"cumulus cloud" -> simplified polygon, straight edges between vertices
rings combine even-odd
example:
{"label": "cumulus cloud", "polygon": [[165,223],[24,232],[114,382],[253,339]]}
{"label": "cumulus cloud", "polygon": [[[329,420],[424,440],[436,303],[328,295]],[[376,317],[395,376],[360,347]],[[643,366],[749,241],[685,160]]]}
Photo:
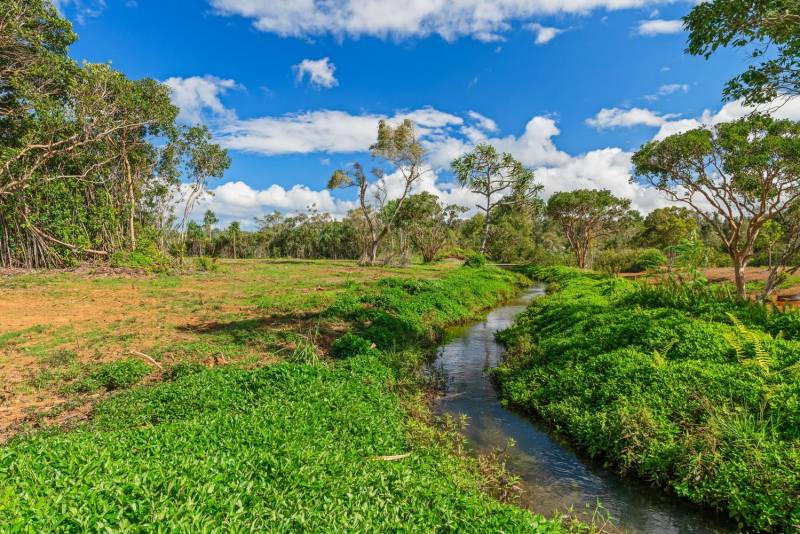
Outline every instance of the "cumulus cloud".
{"label": "cumulus cloud", "polygon": [[309,83],[313,86],[319,88],[331,88],[337,86],[339,82],[334,75],[336,68],[329,58],[327,57],[318,60],[304,59],[298,64],[292,67],[295,73],[298,82],[302,82],[304,78],[308,77]]}
{"label": "cumulus cloud", "polygon": [[660,114],[651,110],[642,108],[632,108],[628,109],[614,108],[603,108],[592,118],[586,120],[587,124],[599,130],[617,127],[630,127],[642,125],[656,127],[664,125],[671,119],[677,117],[677,115],[669,114]]}
{"label": "cumulus cloud", "polygon": [[431,108],[422,108],[414,111],[399,113],[392,117],[374,114],[355,115],[340,111],[324,110],[232,121],[221,128],[218,136],[221,143],[228,148],[267,155],[290,154],[303,154],[315,152],[340,153],[364,151],[374,142],[378,121],[384,118],[396,123],[406,118],[413,120],[422,135],[444,127],[463,123],[463,118]]}
{"label": "cumulus cloud", "polygon": [[171,101],[181,110],[177,120],[188,123],[200,123],[207,119],[224,120],[233,120],[236,116],[234,111],[225,107],[219,98],[230,90],[240,87],[234,80],[218,78],[214,76],[194,76],[189,78],[171,77],[163,82],[171,89]]}
{"label": "cumulus cloud", "polygon": [[513,22],[529,20],[535,16],[559,14],[584,14],[595,9],[617,10],[665,3],[663,0],[399,0],[208,0],[218,14],[226,16],[239,16],[251,19],[257,29],[283,36],[306,37],[328,34],[353,37],[368,36],[402,38],[423,37],[434,34],[449,41],[465,36],[488,42],[503,40],[503,33],[511,28]]}
{"label": "cumulus cloud", "polygon": [[[755,108],[746,106],[740,101],[726,103],[716,114],[710,110],[705,110],[699,117],[665,122],[659,129],[654,138],[660,140],[674,134],[683,132],[703,126],[710,126],[721,123],[733,121],[746,116],[753,112]],[[779,99],[771,104],[764,107],[764,111],[770,111],[775,118],[781,119],[800,120],[800,99],[787,100]]]}
{"label": "cumulus cloud", "polygon": [[356,206],[354,202],[334,198],[328,190],[314,190],[304,185],[295,185],[288,189],[274,184],[265,189],[256,189],[241,181],[229,181],[211,189],[210,193],[198,200],[193,211],[194,217],[201,216],[209,208],[225,223],[237,221],[251,227],[253,218],[277,210],[284,212],[303,212],[313,209],[323,212],[331,213],[334,217],[343,217],[348,211]]}
{"label": "cumulus cloud", "polygon": [[646,36],[655,36],[659,35],[680,33],[683,29],[683,22],[680,20],[672,20],[654,19],[652,20],[648,20],[640,21],[636,30],[639,35]]}
{"label": "cumulus cloud", "polygon": [[542,45],[547,43],[565,31],[564,29],[549,27],[537,23],[533,23],[526,25],[526,29],[536,34],[535,35],[535,44]]}

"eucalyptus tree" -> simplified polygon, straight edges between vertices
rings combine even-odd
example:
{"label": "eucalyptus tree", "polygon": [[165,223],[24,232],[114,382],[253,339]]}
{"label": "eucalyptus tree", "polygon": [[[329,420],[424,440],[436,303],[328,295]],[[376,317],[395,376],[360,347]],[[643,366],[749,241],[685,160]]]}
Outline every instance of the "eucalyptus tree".
{"label": "eucalyptus tree", "polygon": [[759,104],[773,101],[776,97],[800,95],[800,3],[796,0],[713,0],[698,3],[684,19],[685,27],[689,32],[688,53],[709,57],[721,47],[751,47],[750,56],[762,60],[759,64],[749,66],[746,71],[729,82],[724,91],[725,96],[732,100],[742,98],[747,104]]}
{"label": "eucalyptus tree", "polygon": [[189,179],[188,189],[185,200],[182,220],[180,226],[181,235],[185,238],[186,225],[196,202],[204,194],[208,193],[208,179],[221,177],[230,165],[230,159],[227,150],[212,142],[213,136],[205,125],[186,128],[181,133],[179,143],[184,176]]}
{"label": "eucalyptus tree", "polygon": [[591,266],[591,251],[599,239],[611,236],[621,228],[631,218],[630,200],[616,197],[607,190],[595,190],[582,189],[578,190],[554,193],[547,202],[547,215],[561,227],[575,256],[576,262],[579,268],[587,268]]}
{"label": "eucalyptus tree", "polygon": [[335,170],[328,183],[328,189],[357,187],[359,206],[368,231],[368,247],[364,254],[369,265],[376,265],[379,245],[393,227],[397,218],[413,188],[427,171],[425,163],[426,151],[418,139],[413,122],[407,119],[397,126],[392,126],[384,120],[379,121],[377,140],[370,148],[372,157],[382,159],[394,168],[393,176],[386,176],[383,169],[377,167],[372,170],[374,180],[370,181],[361,164],[355,162],[350,170]]}
{"label": "eucalyptus tree", "polygon": [[645,144],[633,157],[636,175],[645,183],[663,192],[670,200],[688,205],[716,232],[731,258],[734,268],[737,293],[743,300],[747,296],[745,272],[761,230],[767,222],[785,216],[800,200],[800,123],[786,120],[776,120],[766,115],[752,115],[737,121],[689,131]]}
{"label": "eucalyptus tree", "polygon": [[467,209],[456,205],[444,205],[436,195],[426,192],[409,196],[405,203],[398,218],[398,225],[408,232],[411,242],[421,255],[424,263],[429,263],[435,260],[440,251],[454,238],[454,230],[459,215]]}
{"label": "eucalyptus tree", "polygon": [[468,188],[472,192],[482,197],[481,202],[475,205],[484,216],[483,229],[480,246],[480,253],[485,253],[495,210],[499,207],[513,205],[528,201],[538,195],[543,187],[534,181],[534,172],[515,159],[508,153],[499,153],[492,145],[483,143],[478,145],[470,152],[454,160],[451,166],[460,184]]}

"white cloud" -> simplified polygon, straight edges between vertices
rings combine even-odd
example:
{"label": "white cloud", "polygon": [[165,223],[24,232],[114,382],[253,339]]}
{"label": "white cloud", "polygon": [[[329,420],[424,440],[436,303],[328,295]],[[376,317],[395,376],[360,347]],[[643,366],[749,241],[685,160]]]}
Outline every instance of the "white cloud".
{"label": "white cloud", "polygon": [[645,95],[643,98],[648,101],[653,102],[657,101],[662,97],[678,93],[682,93],[684,94],[688,93],[690,88],[688,84],[682,84],[674,83],[672,84],[666,84],[660,86],[655,94]]}
{"label": "white cloud", "polygon": [[378,121],[384,118],[396,123],[408,117],[416,124],[421,135],[433,135],[435,131],[444,127],[463,123],[463,118],[427,107],[408,112],[401,112],[392,117],[370,114],[355,115],[340,111],[326,110],[232,121],[219,130],[219,141],[228,148],[267,155],[289,154],[293,153],[302,154],[315,152],[342,153],[365,151],[374,142]]}
{"label": "white cloud", "polygon": [[688,84],[679,84],[676,83],[672,84],[666,84],[659,87],[658,91],[658,95],[663,96],[667,96],[676,93],[688,93],[689,89]]}
{"label": "white cloud", "polygon": [[[714,113],[710,110],[705,110],[699,117],[665,122],[653,138],[660,140],[674,134],[683,132],[703,126],[710,126],[721,123],[733,121],[744,117],[753,112],[755,108],[743,105],[741,101],[726,103],[718,112]],[[781,119],[800,120],[800,99],[795,98],[790,100],[779,99],[768,105],[764,106],[763,110],[768,111],[776,118]]]}
{"label": "white cloud", "polygon": [[669,20],[656,19],[652,20],[648,20],[640,21],[636,31],[639,35],[646,36],[651,36],[680,33],[683,29],[683,22],[680,20]]}
{"label": "white cloud", "polygon": [[396,39],[438,35],[449,41],[465,36],[488,42],[502,40],[502,34],[510,29],[514,21],[528,21],[535,16],[559,14],[584,14],[595,9],[617,10],[665,3],[665,0],[208,0],[220,15],[245,17],[252,20],[257,29],[283,36],[304,37],[330,34],[341,37],[375,36],[381,38],[392,37]]}
{"label": "white cloud", "polygon": [[566,30],[553,27],[549,27],[536,23],[531,23],[525,26],[529,31],[534,32],[536,36],[534,42],[538,45],[542,45],[547,43]]}
{"label": "white cloud", "polygon": [[641,125],[656,127],[664,125],[671,119],[677,117],[677,115],[667,114],[659,114],[651,110],[642,108],[620,109],[622,108],[604,108],[599,111],[595,117],[586,120],[587,124],[599,130],[617,127],[631,127]]}
{"label": "white cloud", "polygon": [[231,120],[235,119],[235,112],[225,107],[219,98],[230,90],[240,87],[235,81],[230,79],[223,79],[212,76],[194,76],[189,78],[171,77],[163,82],[170,88],[172,103],[180,109],[178,120],[189,123],[200,123],[206,119]]}
{"label": "white cloud", "polygon": [[317,60],[304,59],[298,64],[292,67],[296,74],[297,81],[300,82],[307,76],[311,85],[318,88],[331,88],[337,86],[339,82],[334,75],[336,68],[334,64],[330,62],[329,58],[327,57]]}
{"label": "white cloud", "polygon": [[498,127],[495,121],[477,112],[473,111],[469,111],[468,116],[475,124],[479,129],[489,132],[493,132],[498,130]]}
{"label": "white cloud", "polygon": [[202,215],[207,209],[211,209],[224,222],[239,221],[248,226],[252,226],[252,218],[277,210],[285,212],[304,212],[310,209],[331,213],[335,217],[343,217],[348,211],[356,206],[354,202],[334,198],[327,189],[314,190],[304,185],[296,185],[288,189],[277,185],[272,185],[265,189],[256,189],[241,181],[229,181],[211,189],[211,194],[203,196],[196,204],[193,211],[195,217]]}
{"label": "white cloud", "polygon": [[85,24],[88,18],[95,18],[101,15],[107,6],[105,0],[52,0],[54,5],[60,13],[64,14],[70,11],[74,16],[76,21],[81,25]]}

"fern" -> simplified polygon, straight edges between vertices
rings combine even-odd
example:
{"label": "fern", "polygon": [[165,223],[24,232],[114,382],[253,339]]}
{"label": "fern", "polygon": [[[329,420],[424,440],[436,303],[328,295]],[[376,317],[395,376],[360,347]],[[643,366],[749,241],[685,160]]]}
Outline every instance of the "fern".
{"label": "fern", "polygon": [[[727,313],[727,315],[735,327],[736,335],[732,334],[726,335],[726,340],[732,346],[736,353],[738,361],[743,364],[759,367],[764,373],[769,374],[774,363],[774,359],[764,345],[762,340],[757,333],[750,330],[736,317],[732,313]],[[747,359],[745,348],[748,346],[752,349],[753,357]]]}

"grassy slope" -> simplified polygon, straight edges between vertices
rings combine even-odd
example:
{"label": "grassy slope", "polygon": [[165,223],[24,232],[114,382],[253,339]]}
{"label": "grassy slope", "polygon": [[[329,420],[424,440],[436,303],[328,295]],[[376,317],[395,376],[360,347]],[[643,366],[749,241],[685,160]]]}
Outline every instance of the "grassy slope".
{"label": "grassy slope", "polygon": [[[557,427],[588,452],[616,466],[667,487],[692,500],[725,510],[749,530],[790,530],[800,524],[800,380],[797,366],[800,356],[796,314],[769,314],[754,305],[736,305],[711,298],[685,301],[657,288],[641,288],[632,282],[558,268],[531,270],[532,276],[554,283],[555,293],[534,303],[502,337],[514,354],[495,373],[504,401],[533,413]],[[735,325],[728,312],[746,324]],[[766,333],[782,328],[780,337]]]}
{"label": "grassy slope", "polygon": [[[412,394],[398,395],[398,386],[410,371],[397,355],[414,354],[446,324],[466,318],[514,293],[517,277],[493,270],[457,269],[432,282],[393,279],[364,288],[351,286],[340,294],[324,314],[327,320],[346,321],[381,349],[402,349],[404,353],[367,348],[360,354],[331,363],[284,363],[251,369],[233,365],[214,369],[184,366],[176,379],[159,385],[129,389],[97,405],[92,421],[70,432],[40,433],[14,440],[0,449],[0,517],[4,530],[69,531],[103,527],[176,530],[359,531],[559,531],[559,525],[497,501],[484,493],[473,461],[453,455],[435,433],[409,416],[403,405]],[[410,456],[394,462],[373,457],[411,452]]]}

